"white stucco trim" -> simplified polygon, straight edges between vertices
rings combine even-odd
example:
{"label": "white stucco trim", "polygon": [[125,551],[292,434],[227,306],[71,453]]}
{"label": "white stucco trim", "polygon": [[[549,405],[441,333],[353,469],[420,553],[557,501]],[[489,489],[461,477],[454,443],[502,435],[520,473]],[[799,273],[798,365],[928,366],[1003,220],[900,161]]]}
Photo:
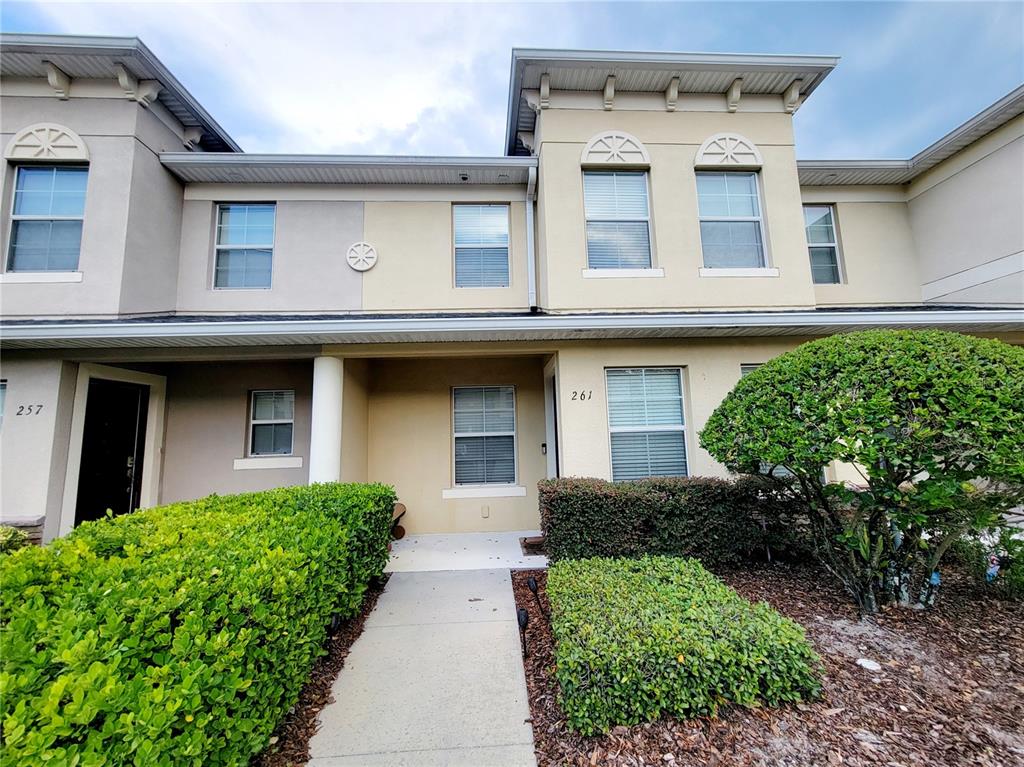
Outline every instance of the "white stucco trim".
{"label": "white stucco trim", "polygon": [[140,509],[159,504],[165,415],[166,377],[92,363],[81,363],[79,367],[75,391],[63,497],[58,530],[58,536],[66,535],[74,528],[89,382],[92,378],[148,385],[150,389],[149,394],[141,492],[140,497]]}
{"label": "white stucco trim", "polygon": [[664,271],[662,268],[628,269],[613,268],[597,269],[586,268],[582,270],[582,276],[586,279],[615,279],[638,278],[659,278],[664,277]]}
{"label": "white stucco trim", "polygon": [[83,281],[83,273],[79,271],[70,272],[40,271],[38,272],[8,272],[0,274],[0,284],[9,283],[29,283],[33,284],[52,283],[79,283]]}
{"label": "white stucco trim", "polygon": [[717,268],[699,267],[699,277],[719,278],[722,277],[779,277],[780,273],[778,268],[772,267],[750,268]]}
{"label": "white stucco trim", "polygon": [[1018,273],[1024,272],[1024,251],[1020,251],[939,279],[922,284],[922,299],[928,301],[981,284]]}
{"label": "white stucco trim", "polygon": [[442,490],[442,499],[483,498],[520,497],[526,497],[526,487],[514,485],[482,485],[478,486],[461,486],[453,488],[446,488]]}
{"label": "white stucco trim", "polygon": [[290,468],[301,468],[303,464],[303,460],[301,456],[255,456],[253,457],[234,459],[233,464],[233,470],[287,469]]}

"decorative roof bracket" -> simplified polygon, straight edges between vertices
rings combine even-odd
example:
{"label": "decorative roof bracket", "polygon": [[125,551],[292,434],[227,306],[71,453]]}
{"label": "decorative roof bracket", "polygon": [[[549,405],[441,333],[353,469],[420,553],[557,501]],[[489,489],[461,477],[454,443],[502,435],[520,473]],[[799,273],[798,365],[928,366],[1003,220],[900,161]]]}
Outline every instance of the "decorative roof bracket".
{"label": "decorative roof bracket", "polygon": [[786,112],[792,114],[797,110],[800,102],[800,91],[803,83],[803,79],[797,79],[792,82],[785,92],[783,96],[784,107]]}
{"label": "decorative roof bracket", "polygon": [[51,62],[45,60],[43,63],[46,70],[48,83],[54,91],[56,96],[62,100],[67,100],[70,94],[71,78],[64,72]]}
{"label": "decorative roof bracket", "polygon": [[520,131],[516,134],[525,148],[530,151],[531,155],[535,153],[535,132]]}
{"label": "decorative roof bracket", "polygon": [[115,69],[119,83],[127,98],[137,102],[144,107],[148,107],[155,99],[162,88],[161,84],[155,80],[138,80],[121,64],[116,64]]}
{"label": "decorative roof bracket", "polygon": [[604,110],[609,111],[613,109],[615,93],[615,75],[608,75],[604,88],[603,103]]}
{"label": "decorative roof bracket", "polygon": [[203,134],[203,129],[200,127],[188,127],[184,129],[183,138],[183,143],[186,148],[190,150],[194,149],[199,143]]}
{"label": "decorative roof bracket", "polygon": [[540,109],[547,109],[550,105],[550,77],[548,73],[542,73],[540,80],[539,103]]}
{"label": "decorative roof bracket", "polygon": [[737,111],[741,95],[742,82],[742,78],[736,78],[730,86],[726,94],[728,112],[733,113]]}
{"label": "decorative roof bracket", "polygon": [[675,112],[677,104],[680,79],[678,76],[672,78],[665,91],[666,111],[671,112]]}

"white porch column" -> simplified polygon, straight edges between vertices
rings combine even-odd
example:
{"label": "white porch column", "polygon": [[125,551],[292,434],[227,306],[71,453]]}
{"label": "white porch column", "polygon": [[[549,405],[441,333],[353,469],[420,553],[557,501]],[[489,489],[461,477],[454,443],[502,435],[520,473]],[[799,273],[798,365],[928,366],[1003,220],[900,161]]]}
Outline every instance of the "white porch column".
{"label": "white porch column", "polygon": [[341,358],[326,356],[314,358],[309,467],[309,482],[335,482],[340,480],[341,467],[342,409],[344,363]]}

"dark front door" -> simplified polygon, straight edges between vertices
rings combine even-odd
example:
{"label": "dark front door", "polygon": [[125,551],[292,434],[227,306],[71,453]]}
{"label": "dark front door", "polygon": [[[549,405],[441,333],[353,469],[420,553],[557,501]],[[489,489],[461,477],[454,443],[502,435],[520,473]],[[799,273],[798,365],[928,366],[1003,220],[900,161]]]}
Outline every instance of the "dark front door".
{"label": "dark front door", "polygon": [[149,394],[149,386],[91,378],[88,389],[77,500],[75,525],[103,517],[109,508],[115,515],[138,509],[141,490],[143,455]]}

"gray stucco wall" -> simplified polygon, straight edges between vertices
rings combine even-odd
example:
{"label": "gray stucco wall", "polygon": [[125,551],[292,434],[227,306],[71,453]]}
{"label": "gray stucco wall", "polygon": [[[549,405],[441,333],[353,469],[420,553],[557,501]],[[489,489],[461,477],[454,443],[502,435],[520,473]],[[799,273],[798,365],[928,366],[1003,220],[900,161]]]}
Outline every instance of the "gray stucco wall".
{"label": "gray stucco wall", "polygon": [[[211,493],[237,493],[307,483],[308,475],[312,381],[312,361],[287,362],[183,363],[166,366],[167,400],[163,480],[161,502],[165,503],[201,497]],[[303,458],[301,468],[235,470],[233,466],[235,459],[245,458],[248,426],[249,392],[255,389],[294,389],[296,393],[293,455]]]}
{"label": "gray stucco wall", "polygon": [[184,203],[178,285],[178,310],[187,313],[251,312],[268,311],[306,312],[355,310],[361,308],[361,275],[350,268],[345,261],[345,251],[349,245],[363,239],[363,203],[342,201],[279,201],[276,207],[272,284],[270,289],[212,290],[215,202],[206,200],[189,200]]}

